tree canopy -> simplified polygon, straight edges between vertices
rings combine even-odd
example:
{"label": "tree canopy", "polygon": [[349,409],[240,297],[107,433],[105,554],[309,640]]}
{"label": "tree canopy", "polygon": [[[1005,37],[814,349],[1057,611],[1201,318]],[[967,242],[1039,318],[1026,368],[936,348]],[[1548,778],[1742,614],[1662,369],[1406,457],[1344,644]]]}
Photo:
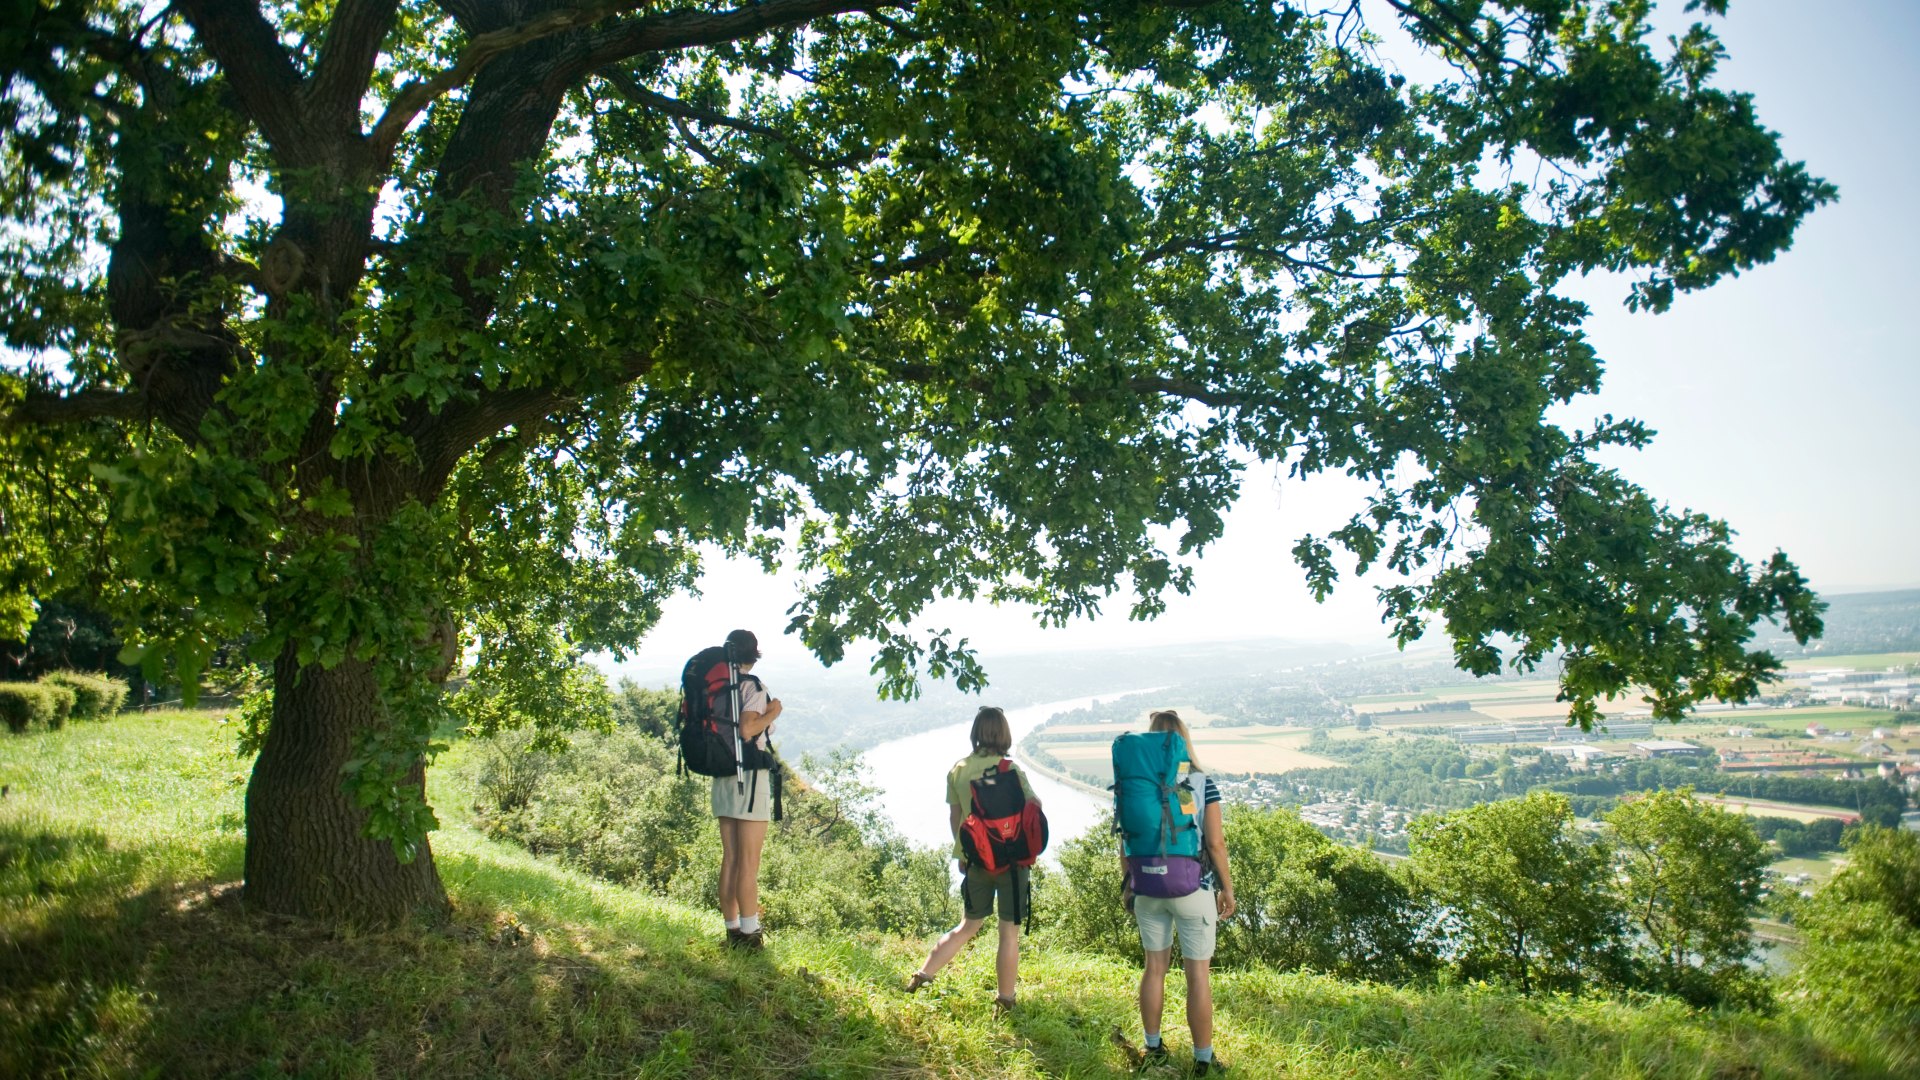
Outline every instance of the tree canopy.
{"label": "tree canopy", "polygon": [[[1637,685],[1667,717],[1708,696],[1743,699],[1778,665],[1748,644],[1759,621],[1817,634],[1819,605],[1785,556],[1749,564],[1720,520],[1667,507],[1593,459],[1599,449],[1645,443],[1644,426],[1608,416],[1569,431],[1547,413],[1598,388],[1602,368],[1564,284],[1589,271],[1631,275],[1631,305],[1651,310],[1777,255],[1833,188],[1783,156],[1746,96],[1714,84],[1721,46],[1705,24],[1660,41],[1640,0],[1389,0],[1321,12],[1288,4],[1121,1],[1069,8],[935,0],[401,2],[16,0],[0,50],[6,120],[0,311],[8,345],[32,359],[1,375],[0,636],[18,636],[37,597],[87,576],[152,663],[170,656],[188,681],[219,645],[243,640],[275,670],[249,802],[248,895],[280,909],[377,916],[437,902],[419,774],[446,706],[439,680],[464,659],[469,714],[564,721],[582,651],[630,649],[698,574],[703,544],[791,566],[803,580],[788,629],[828,663],[867,640],[887,688],[910,693],[916,671],[981,684],[967,643],[915,623],[942,596],[1019,603],[1060,624],[1130,591],[1131,614],[1150,618],[1191,580],[1249,461],[1283,462],[1295,475],[1344,470],[1379,486],[1346,526],[1292,547],[1315,591],[1332,589],[1341,563],[1399,571],[1382,611],[1403,641],[1441,617],[1463,667],[1482,673],[1555,655],[1575,719]],[[1441,81],[1409,82],[1381,49],[1389,32],[1445,62]],[[341,863],[286,847],[316,812]],[[417,871],[401,888],[354,837],[372,837]]]}

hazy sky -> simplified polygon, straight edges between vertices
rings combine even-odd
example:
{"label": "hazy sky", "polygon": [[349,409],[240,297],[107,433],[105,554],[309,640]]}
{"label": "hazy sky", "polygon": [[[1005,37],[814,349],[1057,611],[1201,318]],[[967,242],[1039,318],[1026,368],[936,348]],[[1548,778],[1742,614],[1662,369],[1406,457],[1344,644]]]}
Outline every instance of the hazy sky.
{"label": "hazy sky", "polygon": [[[1562,420],[1580,424],[1604,412],[1641,418],[1659,433],[1651,449],[1609,460],[1664,501],[1728,519],[1749,558],[1785,549],[1820,590],[1837,591],[1920,586],[1920,494],[1914,469],[1920,438],[1920,373],[1909,325],[1920,236],[1920,63],[1920,0],[1734,0],[1729,18],[1715,21],[1730,54],[1719,84],[1752,92],[1763,121],[1782,133],[1785,150],[1840,186],[1841,200],[1813,215],[1783,258],[1704,293],[1681,297],[1664,316],[1627,313],[1618,281],[1589,280],[1578,291],[1595,309],[1589,332],[1608,364],[1604,393],[1578,403]],[[1123,597],[1103,620],[1043,632],[1020,610],[952,606],[935,611],[920,625],[953,627],[987,650],[1130,644],[1250,636],[1384,640],[1369,586],[1351,581],[1326,606],[1313,604],[1286,552],[1297,537],[1344,521],[1366,489],[1341,476],[1286,483],[1271,467],[1250,473],[1225,538],[1199,562],[1199,590],[1153,624],[1127,623]],[[798,642],[778,635],[795,595],[792,574],[763,576],[751,565],[717,564],[708,575],[705,598],[677,600],[637,661],[661,668],[736,624],[756,628],[773,664],[812,666]],[[1679,0],[1668,0],[1666,18],[1679,18]]]}

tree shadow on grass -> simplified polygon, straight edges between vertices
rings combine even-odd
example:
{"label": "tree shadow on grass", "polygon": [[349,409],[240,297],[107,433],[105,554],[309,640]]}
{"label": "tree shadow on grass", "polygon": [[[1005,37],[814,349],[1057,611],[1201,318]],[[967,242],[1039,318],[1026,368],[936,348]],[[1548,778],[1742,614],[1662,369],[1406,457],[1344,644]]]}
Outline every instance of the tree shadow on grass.
{"label": "tree shadow on grass", "polygon": [[29,902],[18,885],[31,875],[9,871],[0,956],[0,1076],[313,1076],[562,1077],[567,1076],[804,1077],[916,1075],[923,1072],[917,1057],[854,1002],[781,970],[768,958],[727,950],[695,917],[536,866],[517,867],[451,857],[445,863],[468,883],[456,893],[456,917],[445,925],[370,932],[248,912],[235,882],[124,889],[141,855],[112,849],[99,834],[57,834],[0,826],[0,854],[71,891]]}

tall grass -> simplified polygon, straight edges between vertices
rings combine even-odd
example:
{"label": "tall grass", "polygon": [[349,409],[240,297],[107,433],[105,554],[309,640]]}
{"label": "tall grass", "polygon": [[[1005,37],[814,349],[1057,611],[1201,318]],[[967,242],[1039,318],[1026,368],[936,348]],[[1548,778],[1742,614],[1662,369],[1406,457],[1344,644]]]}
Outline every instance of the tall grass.
{"label": "tall grass", "polygon": [[[922,994],[906,997],[898,983],[922,959],[928,940],[775,932],[764,955],[724,950],[716,914],[594,880],[484,837],[464,822],[472,791],[460,747],[433,770],[430,793],[446,825],[432,840],[456,912],[450,925],[365,934],[248,912],[238,901],[245,768],[215,714],[173,712],[0,741],[0,1026],[0,1076],[607,1077],[1106,1077],[1131,1073],[1126,1043],[1138,1041],[1134,966],[1062,950],[1031,949],[1022,966],[1021,1006],[1008,1018],[992,1014],[992,949],[979,943]],[[1668,1001],[1530,1000],[1478,986],[1406,991],[1310,975],[1246,971],[1216,978],[1218,1050],[1237,1076],[1794,1078],[1848,1075],[1858,1067],[1786,1016],[1693,1013]],[[1169,996],[1166,1034],[1180,1056],[1187,1048],[1177,976]]]}

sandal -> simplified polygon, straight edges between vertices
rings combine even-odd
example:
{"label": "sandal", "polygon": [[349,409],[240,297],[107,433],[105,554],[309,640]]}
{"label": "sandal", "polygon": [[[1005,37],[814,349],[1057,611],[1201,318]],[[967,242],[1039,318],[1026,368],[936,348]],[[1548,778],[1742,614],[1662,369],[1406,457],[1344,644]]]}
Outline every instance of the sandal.
{"label": "sandal", "polygon": [[911,974],[905,989],[905,993],[912,994],[934,981],[934,977],[918,970]]}

